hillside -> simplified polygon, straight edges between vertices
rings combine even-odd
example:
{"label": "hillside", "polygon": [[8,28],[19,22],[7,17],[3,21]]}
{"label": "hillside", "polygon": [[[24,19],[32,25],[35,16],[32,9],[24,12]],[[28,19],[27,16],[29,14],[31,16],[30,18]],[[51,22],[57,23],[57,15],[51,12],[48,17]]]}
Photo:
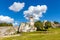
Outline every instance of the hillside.
{"label": "hillside", "polygon": [[60,40],[60,29],[58,28],[54,29],[50,29],[46,32],[41,32],[43,31],[37,32],[33,32],[25,33],[21,33],[21,35],[19,36],[13,37],[1,38],[0,39],[1,40]]}

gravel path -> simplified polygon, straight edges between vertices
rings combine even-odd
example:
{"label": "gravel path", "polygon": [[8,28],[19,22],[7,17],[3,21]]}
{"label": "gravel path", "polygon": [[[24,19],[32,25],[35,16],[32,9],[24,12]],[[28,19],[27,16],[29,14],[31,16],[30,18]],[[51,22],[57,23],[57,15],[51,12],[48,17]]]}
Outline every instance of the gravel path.
{"label": "gravel path", "polygon": [[5,37],[11,37],[20,36],[20,34],[15,34],[17,35],[12,35],[4,36],[0,36],[4,38]]}

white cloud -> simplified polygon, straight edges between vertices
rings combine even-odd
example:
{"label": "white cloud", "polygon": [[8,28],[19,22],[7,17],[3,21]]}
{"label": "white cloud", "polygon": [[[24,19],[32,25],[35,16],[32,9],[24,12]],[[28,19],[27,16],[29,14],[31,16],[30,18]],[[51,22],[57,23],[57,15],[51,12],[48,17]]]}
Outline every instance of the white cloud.
{"label": "white cloud", "polygon": [[19,26],[20,25],[18,21],[15,21],[13,24],[13,26]]}
{"label": "white cloud", "polygon": [[25,3],[15,2],[8,8],[13,11],[18,12],[22,9],[23,9],[23,8],[25,5]]}
{"label": "white cloud", "polygon": [[13,22],[13,26],[17,26],[19,24],[15,22],[14,24]]}
{"label": "white cloud", "polygon": [[36,6],[31,6],[27,9],[29,10],[24,11],[24,16],[26,19],[30,19],[29,18],[31,15],[34,19],[39,20],[40,17],[42,17],[42,14],[45,13],[46,13],[47,7],[46,5],[40,5],[42,6],[38,5]]}
{"label": "white cloud", "polygon": [[0,15],[0,23],[6,22],[7,23],[13,23],[14,21],[14,19],[7,16]]}

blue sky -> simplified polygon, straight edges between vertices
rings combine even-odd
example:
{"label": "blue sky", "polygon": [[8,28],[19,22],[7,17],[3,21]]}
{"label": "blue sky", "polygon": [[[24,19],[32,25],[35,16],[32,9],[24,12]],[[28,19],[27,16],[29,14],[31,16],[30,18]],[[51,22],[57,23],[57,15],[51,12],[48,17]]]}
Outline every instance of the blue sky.
{"label": "blue sky", "polygon": [[[43,14],[43,16],[39,19],[42,20],[47,20],[52,21],[56,21],[60,22],[60,0],[0,0],[0,15],[7,16],[8,16],[12,18],[17,22],[26,22],[27,21],[24,17],[23,11],[24,12],[26,9],[27,11],[29,7],[32,6],[42,5],[46,5],[47,6],[47,10],[45,14]],[[24,2],[25,4],[24,8],[18,12],[15,12],[11,10],[9,10],[9,7],[15,2],[20,2],[20,3]]]}

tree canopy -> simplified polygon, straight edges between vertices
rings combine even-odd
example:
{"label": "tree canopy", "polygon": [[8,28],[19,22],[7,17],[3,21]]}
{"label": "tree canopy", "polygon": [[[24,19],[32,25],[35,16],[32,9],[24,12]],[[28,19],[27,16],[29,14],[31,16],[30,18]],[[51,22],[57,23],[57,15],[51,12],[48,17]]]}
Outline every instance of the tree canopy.
{"label": "tree canopy", "polygon": [[12,23],[0,23],[0,26],[13,26]]}
{"label": "tree canopy", "polygon": [[59,22],[55,21],[54,22],[55,24],[59,24]]}
{"label": "tree canopy", "polygon": [[37,27],[37,30],[42,29],[43,29],[43,23],[40,21],[36,21],[34,24],[35,27]]}
{"label": "tree canopy", "polygon": [[47,21],[45,24],[45,29],[47,29],[51,27],[51,22]]}

